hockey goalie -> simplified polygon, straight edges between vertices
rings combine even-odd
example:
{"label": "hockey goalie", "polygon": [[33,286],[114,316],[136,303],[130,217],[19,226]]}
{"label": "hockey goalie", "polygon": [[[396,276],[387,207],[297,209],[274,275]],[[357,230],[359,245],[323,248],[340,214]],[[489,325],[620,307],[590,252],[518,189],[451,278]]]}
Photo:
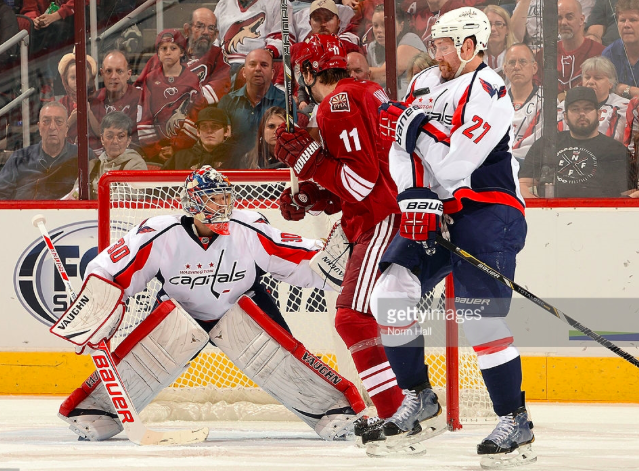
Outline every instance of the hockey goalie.
{"label": "hockey goalie", "polygon": [[[234,209],[233,187],[227,178],[207,165],[189,175],[184,186],[181,205],[187,214],[157,216],[145,220],[101,253],[88,265],[82,289],[73,304],[51,329],[53,333],[73,343],[80,353],[113,336],[123,320],[125,299],[144,289],[150,280],[157,278],[162,284],[155,310],[130,332],[111,354],[136,409],[141,411],[164,388],[170,385],[188,366],[189,362],[210,342],[222,350],[246,375],[310,426],[325,440],[340,439],[353,430],[353,422],[362,415],[365,405],[355,387],[316,357],[294,338],[273,300],[258,281],[265,271],[276,279],[298,286],[332,290],[310,266],[311,259],[317,255],[322,242],[284,233],[273,227],[257,212]],[[82,439],[95,441],[108,439],[119,433],[123,428],[98,374],[94,373],[63,402],[59,414]]]}

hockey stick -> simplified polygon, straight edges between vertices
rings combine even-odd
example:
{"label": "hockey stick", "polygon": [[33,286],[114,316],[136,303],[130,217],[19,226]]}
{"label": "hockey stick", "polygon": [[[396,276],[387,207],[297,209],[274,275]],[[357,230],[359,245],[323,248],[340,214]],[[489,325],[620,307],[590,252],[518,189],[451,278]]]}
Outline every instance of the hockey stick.
{"label": "hockey stick", "polygon": [[[294,124],[293,119],[292,73],[290,51],[289,25],[288,12],[288,0],[281,0],[280,4],[281,10],[281,23],[283,51],[284,79],[285,106],[286,124],[286,128],[287,132],[292,132]],[[291,167],[290,171],[291,185],[291,193],[296,195],[299,191],[299,182]]]}
{"label": "hockey stick", "polygon": [[[134,443],[138,445],[177,445],[202,442],[208,437],[208,427],[195,430],[184,430],[161,432],[148,429],[140,418],[118,372],[106,341],[101,340],[97,349],[91,353],[92,359],[123,426],[127,437]],[[45,226],[46,221],[43,215],[35,215],[32,220],[32,224],[39,229],[51,256],[62,279],[66,290],[73,301],[77,298],[64,267]]]}
{"label": "hockey stick", "polygon": [[489,266],[447,240],[441,235],[437,235],[437,243],[469,263],[508,287],[519,294],[528,299],[556,317],[588,336],[598,343],[616,354],[635,366],[639,368],[639,360],[597,333],[591,330],[553,306],[547,303],[516,283]]}

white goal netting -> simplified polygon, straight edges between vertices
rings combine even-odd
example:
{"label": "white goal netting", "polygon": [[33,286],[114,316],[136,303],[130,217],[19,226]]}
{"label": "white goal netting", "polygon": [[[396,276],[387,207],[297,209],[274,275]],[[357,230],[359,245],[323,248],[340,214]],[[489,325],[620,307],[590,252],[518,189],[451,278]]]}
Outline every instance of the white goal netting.
{"label": "white goal netting", "polygon": [[[240,371],[217,348],[207,347],[173,385],[165,390],[142,414],[147,420],[292,420],[295,416],[261,390]],[[163,214],[181,212],[180,197],[186,172],[113,172],[103,179],[103,187],[100,191],[100,246],[116,241],[132,228],[149,217]],[[442,403],[448,402],[449,422],[487,420],[493,417],[491,405],[473,352],[461,334],[457,335],[459,348],[452,338],[447,340],[447,322],[428,322],[426,361],[429,365],[431,383],[437,390]],[[333,327],[334,322],[336,294],[313,289],[303,289],[276,281],[267,274],[261,281],[272,295],[295,336],[309,349],[357,385],[364,392],[349,354]],[[313,238],[326,237],[339,215],[308,217],[298,222],[285,221],[281,216],[277,202],[280,194],[287,184],[288,172],[274,171],[227,172],[236,192],[236,208],[258,211],[280,230]],[[114,339],[114,347],[151,312],[160,283],[154,279],[144,291],[128,299],[125,319]],[[446,309],[445,283],[441,284],[422,300],[421,307],[442,310]],[[446,361],[447,349],[449,358],[457,358],[459,385],[447,393],[447,376]]]}

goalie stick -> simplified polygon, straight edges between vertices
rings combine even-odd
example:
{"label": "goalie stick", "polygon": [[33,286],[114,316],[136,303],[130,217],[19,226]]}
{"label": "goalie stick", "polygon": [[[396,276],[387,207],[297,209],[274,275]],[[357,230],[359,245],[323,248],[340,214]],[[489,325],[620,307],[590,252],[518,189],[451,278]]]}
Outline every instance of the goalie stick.
{"label": "goalie stick", "polygon": [[[134,443],[138,445],[177,445],[202,442],[208,437],[208,427],[192,430],[181,430],[161,432],[148,429],[141,420],[119,375],[112,356],[105,340],[101,340],[91,356],[97,371],[102,379],[103,383],[123,426],[127,437]],[[43,215],[36,215],[32,220],[32,224],[39,229],[50,254],[63,281],[65,288],[71,299],[75,300],[76,296],[65,269],[48,233],[45,226],[46,221]]]}
{"label": "goalie stick", "polygon": [[[293,107],[292,84],[292,75],[290,49],[289,24],[288,13],[288,0],[280,0],[281,14],[281,20],[282,40],[284,75],[285,109],[286,121],[286,128],[287,132],[292,132],[294,124],[293,121]],[[293,195],[299,193],[299,185],[298,180],[291,167],[290,171],[291,181],[291,192]]]}
{"label": "goalie stick", "polygon": [[553,306],[547,303],[499,272],[447,240],[441,235],[437,235],[437,243],[488,275],[510,288],[510,289],[528,299],[556,317],[583,333],[604,347],[613,352],[633,365],[639,368],[639,360],[608,340],[580,323]]}

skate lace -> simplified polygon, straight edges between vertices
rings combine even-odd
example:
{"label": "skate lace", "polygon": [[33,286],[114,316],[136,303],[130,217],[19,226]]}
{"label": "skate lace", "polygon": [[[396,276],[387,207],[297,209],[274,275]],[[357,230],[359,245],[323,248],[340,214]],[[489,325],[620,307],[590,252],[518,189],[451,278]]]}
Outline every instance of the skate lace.
{"label": "skate lace", "polygon": [[419,401],[416,393],[410,390],[404,390],[405,397],[399,409],[393,418],[401,420],[406,420],[412,416],[419,408]]}
{"label": "skate lace", "polygon": [[495,442],[493,443],[499,444],[506,440],[514,431],[515,427],[515,422],[512,415],[508,415],[499,417],[499,422],[497,426],[493,431],[486,439]]}

